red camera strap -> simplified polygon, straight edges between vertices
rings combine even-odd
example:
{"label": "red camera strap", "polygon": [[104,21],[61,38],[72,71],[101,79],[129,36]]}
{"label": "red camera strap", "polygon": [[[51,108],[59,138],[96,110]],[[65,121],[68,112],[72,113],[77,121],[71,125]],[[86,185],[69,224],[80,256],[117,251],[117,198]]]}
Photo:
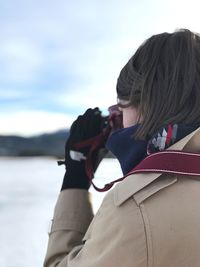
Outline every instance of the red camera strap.
{"label": "red camera strap", "polygon": [[[78,148],[90,147],[90,149],[85,162],[86,170],[88,176],[93,186],[97,191],[102,192],[108,191],[114,184],[123,180],[128,176],[132,174],[141,173],[165,173],[177,175],[184,175],[188,176],[197,177],[197,179],[200,179],[200,153],[194,153],[182,151],[172,150],[165,150],[160,152],[154,153],[149,155],[126,175],[107,184],[102,188],[96,186],[93,181],[94,175],[94,171],[92,161],[94,155],[98,150],[99,148],[104,147],[106,141],[109,135],[112,128],[109,124],[100,134],[94,137],[79,143],[75,144],[75,146],[78,150]],[[112,117],[110,117],[109,120],[112,121]]]}
{"label": "red camera strap", "polygon": [[107,184],[102,188],[98,188],[91,179],[91,182],[96,190],[100,192],[104,192],[109,190],[114,184],[125,179],[128,175],[139,173],[165,173],[177,175],[191,176],[200,179],[200,153],[193,153],[174,150],[168,150],[156,153],[155,153],[148,156],[132,170],[125,176],[111,182]]}
{"label": "red camera strap", "polygon": [[96,136],[78,143],[74,144],[74,147],[77,149],[85,148],[86,147],[90,147],[89,152],[86,159],[85,163],[86,173],[94,187],[97,191],[100,191],[101,189],[98,190],[98,187],[97,187],[93,184],[94,172],[92,161],[94,155],[100,148],[105,146],[106,141],[111,131],[111,129],[109,125],[101,132],[101,133]]}

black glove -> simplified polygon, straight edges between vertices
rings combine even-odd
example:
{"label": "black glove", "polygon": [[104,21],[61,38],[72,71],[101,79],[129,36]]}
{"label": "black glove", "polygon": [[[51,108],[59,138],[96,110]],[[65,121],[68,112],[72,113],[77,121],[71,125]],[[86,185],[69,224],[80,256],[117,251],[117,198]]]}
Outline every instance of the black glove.
{"label": "black glove", "polygon": [[[65,159],[64,163],[66,167],[66,171],[63,182],[61,190],[70,188],[74,188],[89,189],[91,181],[90,181],[86,172],[85,161],[90,150],[90,146],[86,146],[83,148],[76,149],[76,144],[94,137],[100,134],[105,126],[105,118],[101,116],[101,111],[97,108],[93,109],[88,109],[83,115],[78,117],[76,121],[72,125],[70,130],[70,134],[65,146]],[[95,170],[105,154],[106,153],[102,154],[100,160],[98,153],[102,147],[93,153],[92,161],[93,169]]]}

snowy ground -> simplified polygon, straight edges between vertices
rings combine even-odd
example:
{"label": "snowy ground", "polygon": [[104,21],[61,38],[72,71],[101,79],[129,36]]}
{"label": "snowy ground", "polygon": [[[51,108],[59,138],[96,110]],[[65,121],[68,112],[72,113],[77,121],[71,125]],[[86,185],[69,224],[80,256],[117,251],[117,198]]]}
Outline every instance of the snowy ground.
{"label": "snowy ground", "polygon": [[[64,167],[58,167],[55,160],[47,158],[0,158],[0,220],[1,224],[0,231],[0,266],[5,267],[38,267],[42,266],[43,261],[46,250],[50,221],[52,217],[54,207],[62,181],[64,171]],[[97,185],[102,185],[121,176],[120,168],[116,160],[106,159],[101,164],[96,174],[96,181]],[[95,212],[98,208],[105,193],[99,193],[91,189],[94,210]]]}

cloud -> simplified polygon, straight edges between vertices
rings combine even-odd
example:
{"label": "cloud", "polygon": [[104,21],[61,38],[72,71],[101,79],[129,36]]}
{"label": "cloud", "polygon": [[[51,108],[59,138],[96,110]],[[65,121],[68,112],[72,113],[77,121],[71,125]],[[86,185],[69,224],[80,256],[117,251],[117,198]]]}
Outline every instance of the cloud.
{"label": "cloud", "polygon": [[42,67],[43,63],[42,56],[40,53],[39,49],[35,46],[30,41],[21,39],[7,39],[0,43],[0,58],[1,66],[0,64],[1,72],[1,81],[10,83],[21,84],[34,82],[37,76],[37,71]]}
{"label": "cloud", "polygon": [[0,134],[17,134],[25,136],[29,136],[34,134],[38,134],[46,132],[51,132],[55,131],[59,129],[63,129],[69,128],[74,119],[74,117],[65,114],[59,113],[39,111],[33,111],[35,110],[30,111],[24,110],[26,111],[14,112],[5,112],[3,115],[1,112],[0,121]]}
{"label": "cloud", "polygon": [[0,34],[1,38],[0,47],[0,107],[1,117],[6,115],[6,110],[25,113],[34,110],[38,112],[66,113],[70,116],[75,116],[89,106],[98,106],[105,110],[107,106],[115,102],[115,86],[120,70],[141,43],[152,34],[165,31],[171,31],[179,27],[187,27],[199,32],[199,3],[195,0],[189,2],[177,0],[170,0],[166,2],[157,0],[149,1],[116,0],[106,1],[79,0],[75,1],[31,0],[23,1],[6,0],[1,2],[0,17]]}
{"label": "cloud", "polygon": [[1,88],[0,93],[0,101],[4,101],[9,100],[7,101],[12,100],[10,101],[15,100],[13,101],[25,98],[29,95],[27,91],[27,93],[17,90],[19,89],[9,88]]}
{"label": "cloud", "polygon": [[112,82],[108,83],[103,82],[101,83],[93,83],[85,85],[80,88],[75,89],[71,92],[64,92],[59,96],[58,96],[57,100],[60,106],[66,107],[66,109],[74,109],[74,110],[77,116],[79,112],[83,112],[89,107],[93,108],[97,106],[105,112],[106,112],[108,107],[116,103],[116,96],[115,83]]}

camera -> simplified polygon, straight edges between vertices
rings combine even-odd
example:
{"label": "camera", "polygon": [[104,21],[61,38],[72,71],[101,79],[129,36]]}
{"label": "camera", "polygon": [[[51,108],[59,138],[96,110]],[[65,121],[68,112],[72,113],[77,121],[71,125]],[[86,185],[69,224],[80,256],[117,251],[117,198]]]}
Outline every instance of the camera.
{"label": "camera", "polygon": [[102,117],[102,126],[101,128],[103,129],[107,127],[110,128],[111,132],[123,128],[122,116],[122,112],[119,109],[118,105],[113,105],[108,108],[109,114],[110,115]]}

